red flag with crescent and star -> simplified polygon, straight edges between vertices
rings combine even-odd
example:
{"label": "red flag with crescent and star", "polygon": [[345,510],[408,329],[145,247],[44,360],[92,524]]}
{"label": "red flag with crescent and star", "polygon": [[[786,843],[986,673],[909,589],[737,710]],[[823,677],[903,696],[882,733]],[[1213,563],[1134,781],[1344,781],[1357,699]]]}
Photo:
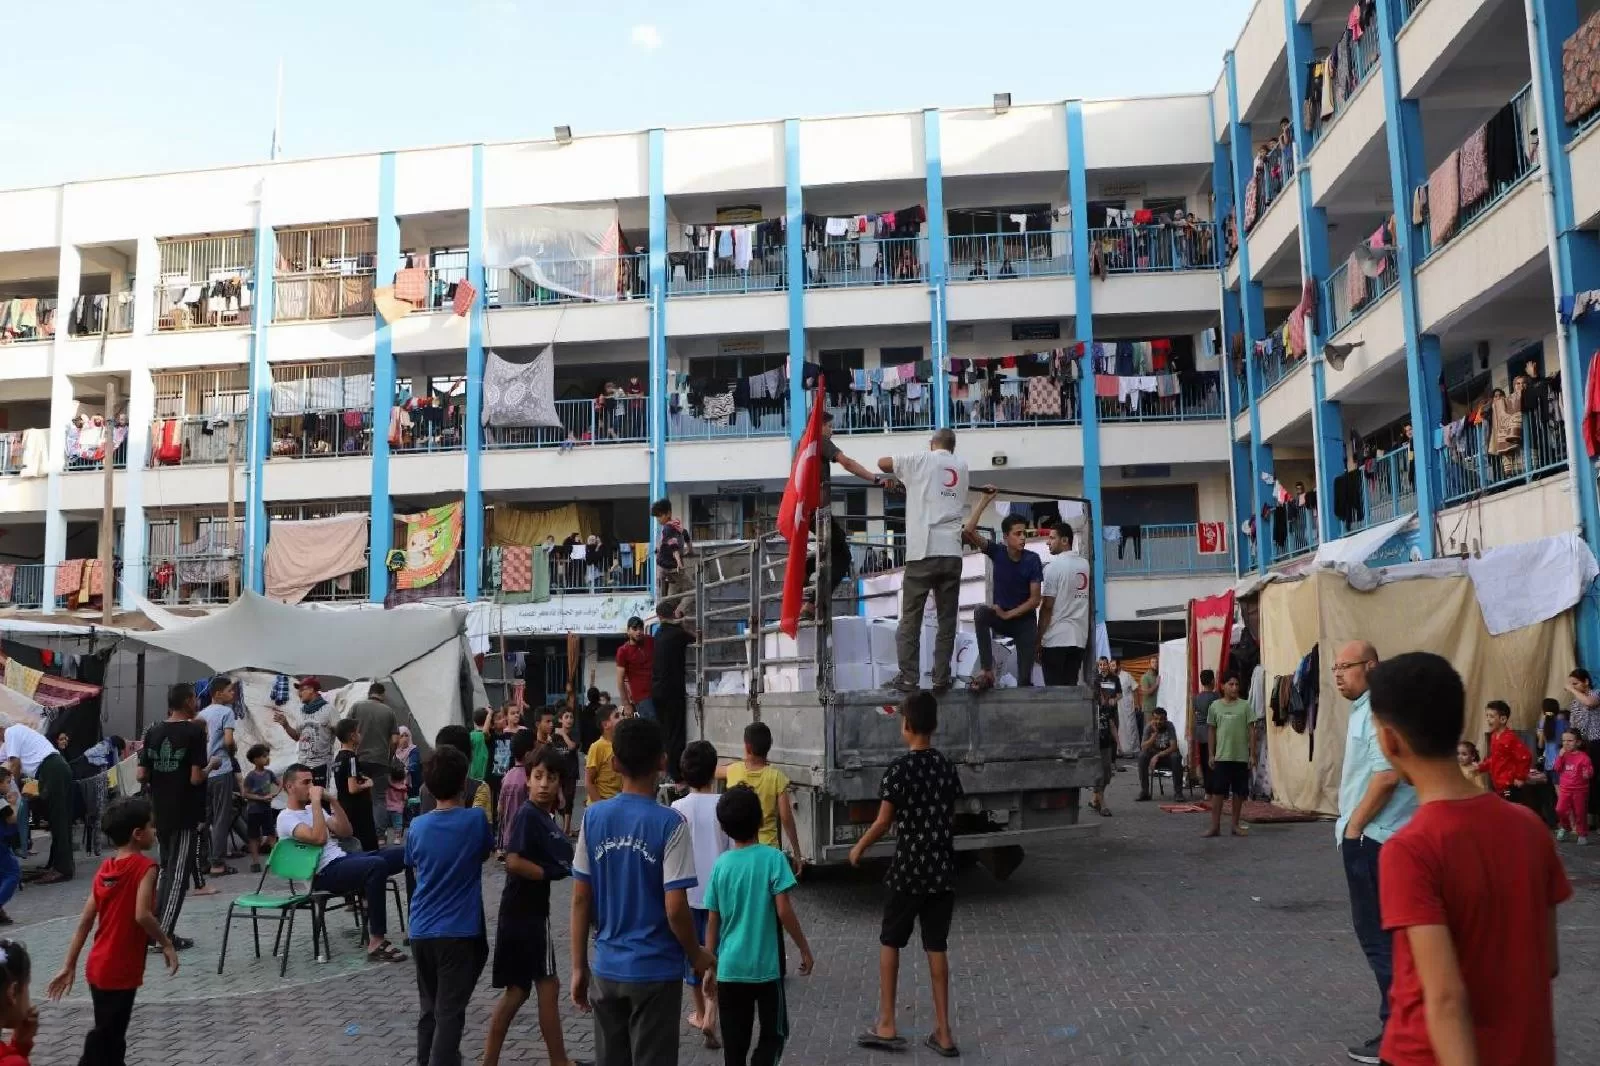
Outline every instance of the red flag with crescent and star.
{"label": "red flag with crescent and star", "polygon": [[821,502],[822,482],[821,432],[824,397],[822,381],[819,375],[807,424],[798,443],[777,516],[777,531],[789,542],[789,548],[779,620],[780,631],[792,637],[796,636],[804,595],[807,550],[815,513]]}

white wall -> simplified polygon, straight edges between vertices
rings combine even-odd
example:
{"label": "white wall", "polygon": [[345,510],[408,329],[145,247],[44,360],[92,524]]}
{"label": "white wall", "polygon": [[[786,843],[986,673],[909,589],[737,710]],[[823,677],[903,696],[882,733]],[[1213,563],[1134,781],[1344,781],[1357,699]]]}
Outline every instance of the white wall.
{"label": "white wall", "polygon": [[[395,214],[403,216],[450,210],[467,210],[471,201],[472,149],[469,145],[456,147],[397,153],[395,161]],[[459,239],[464,245],[466,238],[464,230]]]}
{"label": "white wall", "polygon": [[1182,165],[1212,165],[1213,143],[1208,131],[1210,104],[1204,93],[1178,96],[1085,102],[1083,106],[1086,165],[1091,170]]}
{"label": "white wall", "polygon": [[1416,272],[1418,315],[1423,333],[1441,331],[1445,324],[1481,306],[1485,297],[1491,295],[1530,264],[1542,264],[1548,255],[1543,176],[1535,176],[1526,182],[1438,250]]}
{"label": "white wall", "polygon": [[1267,79],[1274,66],[1286,51],[1286,30],[1282,0],[1257,0],[1234,49],[1237,98],[1241,119],[1251,114],[1257,99],[1267,87]]}
{"label": "white wall", "polygon": [[1382,137],[1385,118],[1382,76],[1374,76],[1366,79],[1331,122],[1322,138],[1313,148],[1308,159],[1314,204],[1325,207],[1330,191],[1339,178],[1347,172],[1363,149],[1376,138]]}
{"label": "white wall", "polygon": [[801,119],[799,129],[801,180],[804,187],[857,182],[922,180],[926,174],[923,134],[923,114],[919,112],[827,119]]}
{"label": "white wall", "polygon": [[1064,104],[1013,107],[1004,114],[996,114],[992,107],[942,111],[940,117],[940,144],[942,168],[945,176],[1040,172],[1067,172],[1068,166]]}
{"label": "white wall", "polygon": [[60,186],[7,192],[0,192],[0,252],[6,252],[52,248],[61,241],[58,226],[62,191]]}
{"label": "white wall", "polygon": [[602,202],[607,200],[648,197],[648,135],[639,133],[578,138],[565,146],[552,141],[486,146],[484,150],[484,200],[486,208],[521,205]]}
{"label": "white wall", "polygon": [[665,131],[663,149],[664,187],[667,196],[747,189],[782,188],[785,184],[785,143],[783,122],[771,122],[729,126],[711,126]]}
{"label": "white wall", "polygon": [[1594,124],[1569,147],[1574,206],[1574,216],[1579,225],[1588,227],[1600,221],[1600,124]]}

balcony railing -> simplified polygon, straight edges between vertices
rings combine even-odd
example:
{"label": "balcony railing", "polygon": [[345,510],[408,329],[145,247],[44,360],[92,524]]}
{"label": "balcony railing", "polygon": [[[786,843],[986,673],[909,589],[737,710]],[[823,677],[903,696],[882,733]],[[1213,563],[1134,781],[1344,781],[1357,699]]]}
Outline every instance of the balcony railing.
{"label": "balcony railing", "polygon": [[460,421],[447,419],[438,424],[418,418],[418,412],[413,410],[411,429],[403,430],[400,442],[391,444],[391,454],[419,454],[463,451],[464,447],[464,433]]}
{"label": "balcony railing", "polygon": [[273,459],[303,459],[329,457],[356,457],[372,454],[373,410],[367,409],[332,410],[298,413],[273,412],[270,452]]}
{"label": "balcony railing", "polygon": [[786,410],[737,410],[725,420],[708,420],[686,408],[668,414],[667,436],[673,440],[702,440],[732,438],[754,438],[786,435],[788,427]]}
{"label": "balcony railing", "polygon": [[1092,251],[1107,275],[1156,273],[1214,268],[1218,265],[1216,254],[1217,241],[1215,227],[1210,222],[1202,222],[1191,228],[1168,225],[1127,226],[1090,229],[1089,234]]}
{"label": "balcony railing", "polygon": [[[69,472],[104,470],[104,459],[87,458],[74,453],[75,438],[69,434],[67,439],[68,449],[65,457],[64,470]],[[122,440],[115,445],[112,455],[113,461],[113,469],[127,469],[127,447],[126,432],[124,427]]]}
{"label": "balcony railing", "polygon": [[807,251],[805,289],[906,284],[926,284],[929,277],[929,246],[925,237],[896,237],[873,240],[849,241],[823,245]]}
{"label": "balcony railing", "polygon": [[1003,426],[1077,425],[1081,422],[1077,383],[1069,383],[1060,389],[1059,410],[1055,413],[1030,412],[1026,400],[1021,396],[991,398],[985,389],[971,386],[967,398],[951,397],[951,424],[958,428],[981,428]]}
{"label": "balcony railing", "polygon": [[[1514,168],[1506,174],[1496,177],[1487,194],[1470,204],[1463,203],[1451,234],[1446,236],[1440,246],[1446,245],[1476,220],[1486,215],[1540,166],[1537,155],[1530,156],[1527,147],[1536,142],[1537,132],[1531,139],[1524,125],[1524,110],[1531,95],[1531,83],[1517,93],[1506,107],[1511,113],[1511,129],[1515,135]],[[1422,259],[1429,257],[1437,250],[1433,243],[1431,224],[1420,227],[1422,235]]]}
{"label": "balcony railing", "polygon": [[1334,501],[1328,501],[1338,508],[1343,498],[1359,506],[1359,515],[1334,513],[1343,536],[1354,533],[1402,516],[1416,509],[1416,488],[1414,454],[1410,448],[1400,447],[1340,477],[1348,488],[1341,494],[1336,478]]}
{"label": "balcony railing", "polygon": [[1262,529],[1258,535],[1265,536],[1269,565],[1275,565],[1289,562],[1315,552],[1320,543],[1320,535],[1314,513],[1307,510],[1300,510],[1295,517],[1286,520],[1285,538],[1282,544],[1277,543],[1270,518],[1262,518],[1261,523]]}
{"label": "balcony railing", "polygon": [[68,323],[69,335],[76,337],[90,337],[104,334],[115,335],[124,335],[132,332],[134,315],[134,296],[133,292],[124,292],[77,297]]}
{"label": "balcony railing", "polygon": [[1163,374],[1145,378],[1116,378],[1120,382],[1134,381],[1143,382],[1155,381],[1158,385],[1156,392],[1140,391],[1114,397],[1105,396],[1097,399],[1098,418],[1110,422],[1161,422],[1210,420],[1223,418],[1220,380],[1216,374],[1198,375],[1191,378],[1174,374]]}
{"label": "balcony railing", "polygon": [[464,264],[438,266],[426,268],[426,293],[422,310],[431,311],[452,310],[456,285],[467,280],[468,274],[468,267]]}
{"label": "balcony railing", "polygon": [[828,409],[834,416],[834,433],[862,433],[928,429],[932,427],[931,388],[924,386],[923,397],[918,400],[906,400],[898,394],[880,398],[880,403],[875,406],[859,403],[849,403],[836,407],[830,404]]}
{"label": "balcony railing", "polygon": [[26,297],[20,298],[0,296],[0,344],[32,343],[51,340],[55,334],[57,299],[52,297]]}
{"label": "balcony railing", "polygon": [[716,259],[708,266],[706,252],[693,250],[668,253],[667,274],[667,295],[673,296],[720,295],[781,291],[785,289],[786,268],[781,252],[752,258],[742,269],[731,260]]}
{"label": "balcony railing", "polygon": [[[195,416],[157,421],[152,431],[148,464],[151,468],[178,465],[212,465],[227,463],[230,438],[234,443],[235,461],[244,464],[248,448],[248,416],[243,414]],[[166,425],[176,423],[172,436],[180,450],[176,458],[162,458],[167,436]]]}
{"label": "balcony railing", "polygon": [[1409,21],[1412,16],[1425,0],[1399,0],[1399,21],[1396,27],[1402,26]]}
{"label": "balcony railing", "polygon": [[1492,454],[1494,435],[1490,424],[1469,425],[1437,448],[1441,471],[1442,497],[1446,504],[1459,503],[1479,495],[1549,477],[1566,469],[1568,456],[1564,422],[1541,410],[1523,413],[1520,436]]}
{"label": "balcony railing", "polygon": [[1358,40],[1348,38],[1348,32],[1332,54],[1338,56],[1347,56],[1347,70],[1337,71],[1327,91],[1332,91],[1332,115],[1325,117],[1318,114],[1311,131],[1313,145],[1318,143],[1332,124],[1342,115],[1350,100],[1376,68],[1380,58],[1379,36],[1376,20]]}
{"label": "balcony railing", "polygon": [[1107,576],[1138,576],[1164,574],[1231,572],[1234,564],[1231,553],[1201,554],[1196,523],[1150,525],[1126,528],[1124,536],[1114,544],[1101,544]]}
{"label": "balcony railing", "polygon": [[954,236],[947,239],[949,277],[951,281],[981,281],[1070,275],[1072,271],[1072,233],[1066,230],[1043,231]]}
{"label": "balcony railing", "polygon": [[225,552],[189,555],[153,554],[145,557],[147,596],[153,603],[170,605],[185,604],[199,605],[222,604],[229,602],[229,575],[239,573],[240,557]]}
{"label": "balcony railing", "polygon": [[[1249,406],[1249,388],[1246,374],[1242,367],[1232,372],[1231,397],[1232,415],[1236,416],[1247,410]],[[1231,357],[1228,362],[1232,363]]]}
{"label": "balcony railing", "polygon": [[313,321],[372,315],[375,272],[371,269],[356,269],[349,271],[324,271],[278,275],[273,282],[275,302],[274,322]]}
{"label": "balcony railing", "polygon": [[648,294],[648,256],[642,252],[573,259],[539,260],[537,273],[549,284],[539,284],[520,272],[504,266],[486,270],[486,305],[490,307],[547,306],[571,303],[602,303],[645,298]]}
{"label": "balcony railing", "polygon": [[[608,550],[603,549],[597,558],[573,559],[562,557],[562,549],[558,549],[547,556],[536,550],[534,554],[534,566],[546,565],[549,575],[549,590],[552,595],[601,594],[623,591],[639,592],[648,590],[648,555],[641,557],[635,554],[631,544]],[[485,550],[484,585],[490,594],[502,594],[504,589],[493,584],[489,550]]]}
{"label": "balcony railing", "polygon": [[1348,260],[1333,271],[1323,284],[1323,302],[1326,335],[1331,338],[1368,310],[1399,281],[1395,255],[1390,254],[1382,271],[1376,278],[1358,274],[1352,282],[1350,274],[1351,265]]}
{"label": "balcony railing", "polygon": [[1254,171],[1257,194],[1261,197],[1259,207],[1246,231],[1252,232],[1265,216],[1270,207],[1279,199],[1295,172],[1296,164],[1293,145],[1280,144],[1273,147]]}
{"label": "balcony railing", "polygon": [[490,449],[562,448],[616,443],[639,443],[648,439],[648,402],[645,396],[611,398],[602,405],[595,400],[583,399],[558,400],[555,404],[562,427],[486,427],[484,447]]}
{"label": "balcony railing", "polygon": [[1257,357],[1259,378],[1263,395],[1305,361],[1305,357],[1295,355],[1283,347],[1280,343],[1261,350]]}

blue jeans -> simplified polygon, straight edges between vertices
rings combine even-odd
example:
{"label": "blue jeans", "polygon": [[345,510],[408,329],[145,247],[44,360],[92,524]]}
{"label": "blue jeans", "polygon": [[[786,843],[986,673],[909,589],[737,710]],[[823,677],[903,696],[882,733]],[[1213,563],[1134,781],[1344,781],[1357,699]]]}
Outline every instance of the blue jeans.
{"label": "blue jeans", "polygon": [[[326,891],[338,896],[360,893],[364,895],[369,936],[382,937],[387,933],[385,894],[389,875],[403,869],[403,848],[389,848],[373,853],[348,854],[328,864],[314,877],[313,888],[318,891]],[[398,867],[390,853],[399,853]]]}
{"label": "blue jeans", "polygon": [[1389,994],[1392,977],[1392,936],[1382,928],[1379,897],[1379,859],[1381,844],[1364,836],[1357,840],[1343,840],[1340,846],[1350,896],[1352,919],[1357,938],[1377,981],[1380,994],[1380,1023],[1386,1025],[1390,1013]]}
{"label": "blue jeans", "polygon": [[655,720],[657,716],[653,699],[649,698],[639,700],[635,704],[635,709],[637,716],[643,718],[651,720]]}
{"label": "blue jeans", "polygon": [[9,903],[16,893],[20,885],[21,869],[19,861],[12,849],[12,842],[7,833],[6,838],[0,839],[0,909]]}

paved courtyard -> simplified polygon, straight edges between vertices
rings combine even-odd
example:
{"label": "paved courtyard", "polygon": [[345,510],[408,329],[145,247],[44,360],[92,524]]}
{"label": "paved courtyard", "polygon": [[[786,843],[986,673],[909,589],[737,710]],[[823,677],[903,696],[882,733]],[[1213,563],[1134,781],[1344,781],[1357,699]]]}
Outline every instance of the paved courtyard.
{"label": "paved courtyard", "polygon": [[[954,1024],[966,1061],[1020,1066],[1267,1063],[1294,1066],[1344,1062],[1343,1044],[1375,1032],[1376,992],[1350,930],[1342,875],[1328,823],[1256,826],[1248,839],[1201,840],[1202,814],[1163,814],[1152,804],[1133,804],[1133,775],[1121,774],[1110,793],[1115,812],[1096,841],[1032,851],[1010,882],[997,883],[981,870],[963,875],[952,943]],[[320,965],[309,958],[309,928],[297,928],[287,979],[278,978],[276,959],[253,959],[247,924],[237,928],[224,975],[215,974],[224,902],[212,897],[187,904],[181,931],[197,939],[177,978],[168,979],[153,956],[130,1041],[130,1063],[268,1066],[309,1062],[389,1066],[414,1061],[415,987],[411,964],[369,965],[362,960],[348,919],[334,916],[334,960]],[[908,951],[900,1023],[915,1050],[898,1055],[857,1051],[852,1038],[871,1018],[876,1000],[876,936],[880,890],[875,874],[828,870],[807,877],[796,901],[819,963],[813,976],[788,980],[792,1038],[784,1061],[805,1065],[937,1062],[919,1043],[931,1028],[924,962]],[[1600,849],[1562,848],[1578,894],[1560,913],[1562,975],[1555,985],[1560,1062],[1592,1062],[1600,1031]],[[6,931],[34,953],[36,998],[58,966],[88,885],[83,876],[65,886],[25,889],[9,908],[18,924]],[[91,1016],[82,973],[66,1003],[44,1004],[35,1066],[75,1063]],[[512,1031],[505,1062],[546,1063],[530,1007]],[[486,975],[473,1004],[465,1053],[475,1062],[493,997]],[[566,1007],[570,1053],[592,1054],[591,1022]],[[722,1059],[685,1039],[682,1063],[708,1066]],[[223,897],[254,887],[253,877],[222,878]],[[502,875],[493,867],[484,880],[492,913]],[[554,899],[564,931],[568,888],[560,885]]]}

